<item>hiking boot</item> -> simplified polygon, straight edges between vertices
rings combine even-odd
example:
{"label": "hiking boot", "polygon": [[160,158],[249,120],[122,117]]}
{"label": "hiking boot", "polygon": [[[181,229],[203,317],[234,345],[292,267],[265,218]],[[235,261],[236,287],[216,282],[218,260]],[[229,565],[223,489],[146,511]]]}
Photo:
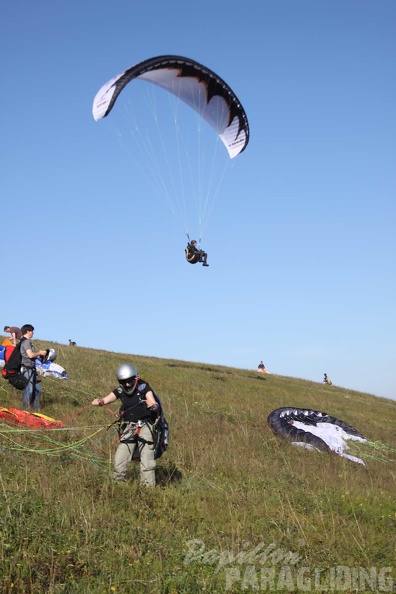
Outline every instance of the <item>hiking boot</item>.
{"label": "hiking boot", "polygon": [[203,266],[208,267],[209,265],[210,264],[204,263],[203,262]]}

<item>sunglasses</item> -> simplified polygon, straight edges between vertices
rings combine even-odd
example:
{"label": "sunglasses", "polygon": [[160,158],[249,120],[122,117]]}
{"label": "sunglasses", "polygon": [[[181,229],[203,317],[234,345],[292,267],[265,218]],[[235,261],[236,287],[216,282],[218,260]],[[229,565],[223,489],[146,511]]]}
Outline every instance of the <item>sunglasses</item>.
{"label": "sunglasses", "polygon": [[136,382],[136,376],[134,376],[125,380],[121,380],[120,383],[121,385],[132,384]]}

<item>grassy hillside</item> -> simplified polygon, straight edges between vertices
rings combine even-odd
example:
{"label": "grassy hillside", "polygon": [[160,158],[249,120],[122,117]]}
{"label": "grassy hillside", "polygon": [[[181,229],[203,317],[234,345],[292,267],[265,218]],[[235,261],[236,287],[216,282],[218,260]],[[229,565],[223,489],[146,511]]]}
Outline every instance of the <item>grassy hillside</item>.
{"label": "grassy hillside", "polygon": [[[396,402],[353,391],[302,380],[216,366],[107,352],[36,341],[36,346],[57,348],[58,362],[68,371],[70,381],[43,378],[42,413],[64,421],[66,430],[26,432],[0,425],[0,593],[69,594],[142,593],[181,594],[259,591],[294,592],[346,591],[351,592],[393,591],[396,580],[395,545],[396,523],[395,493],[396,471]],[[157,489],[142,489],[138,483],[138,465],[132,464],[128,484],[116,484],[111,480],[112,460],[117,441],[111,410],[89,406],[94,397],[107,395],[115,386],[115,367],[123,361],[131,361],[161,397],[171,429],[171,446],[157,464]],[[324,411],[347,422],[377,444],[377,448],[357,446],[350,452],[364,458],[366,467],[332,455],[295,448],[269,431],[266,419],[270,411],[281,406],[305,407]],[[21,408],[21,394],[0,379],[0,406]]]}

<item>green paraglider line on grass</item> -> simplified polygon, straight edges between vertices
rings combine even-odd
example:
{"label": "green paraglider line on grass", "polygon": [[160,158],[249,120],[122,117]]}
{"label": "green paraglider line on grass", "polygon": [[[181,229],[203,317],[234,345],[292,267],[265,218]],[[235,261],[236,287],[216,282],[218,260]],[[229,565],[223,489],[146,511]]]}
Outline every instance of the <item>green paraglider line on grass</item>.
{"label": "green paraglider line on grass", "polygon": [[[68,455],[74,458],[82,460],[87,460],[102,470],[108,469],[109,460],[88,450],[86,446],[97,447],[98,442],[93,439],[100,433],[106,429],[106,427],[87,427],[57,428],[42,430],[12,428],[5,425],[0,426],[0,451],[17,453],[45,455],[51,457]],[[70,443],[63,443],[53,438],[53,432],[87,431],[91,431],[94,429],[92,433]],[[110,435],[106,433],[100,441],[108,440]],[[39,447],[35,447],[32,442],[40,441]],[[42,447],[43,442],[45,442],[51,447]]]}

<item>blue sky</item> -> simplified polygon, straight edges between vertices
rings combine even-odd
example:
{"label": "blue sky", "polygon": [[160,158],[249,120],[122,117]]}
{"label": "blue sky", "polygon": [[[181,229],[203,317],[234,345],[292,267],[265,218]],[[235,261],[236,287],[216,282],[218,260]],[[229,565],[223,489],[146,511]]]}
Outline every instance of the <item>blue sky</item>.
{"label": "blue sky", "polygon": [[[3,265],[3,289],[0,309],[4,324],[34,323],[37,337],[66,344],[69,338],[83,346],[133,354],[170,358],[255,369],[261,358],[270,372],[321,382],[325,371],[336,385],[396,399],[395,381],[396,131],[395,115],[396,3],[392,0],[262,0],[248,0],[237,7],[223,0],[194,3],[155,0],[151,3],[111,0],[54,2],[18,0],[3,7],[0,31],[2,76],[0,149],[3,257],[12,250],[9,277]],[[252,135],[246,151],[233,160],[209,220],[203,244],[211,267],[189,266],[184,259],[185,236],[176,219],[111,132],[110,117],[95,123],[91,111],[94,95],[108,79],[137,62],[161,54],[185,55],[211,68],[231,85],[246,110]]]}

